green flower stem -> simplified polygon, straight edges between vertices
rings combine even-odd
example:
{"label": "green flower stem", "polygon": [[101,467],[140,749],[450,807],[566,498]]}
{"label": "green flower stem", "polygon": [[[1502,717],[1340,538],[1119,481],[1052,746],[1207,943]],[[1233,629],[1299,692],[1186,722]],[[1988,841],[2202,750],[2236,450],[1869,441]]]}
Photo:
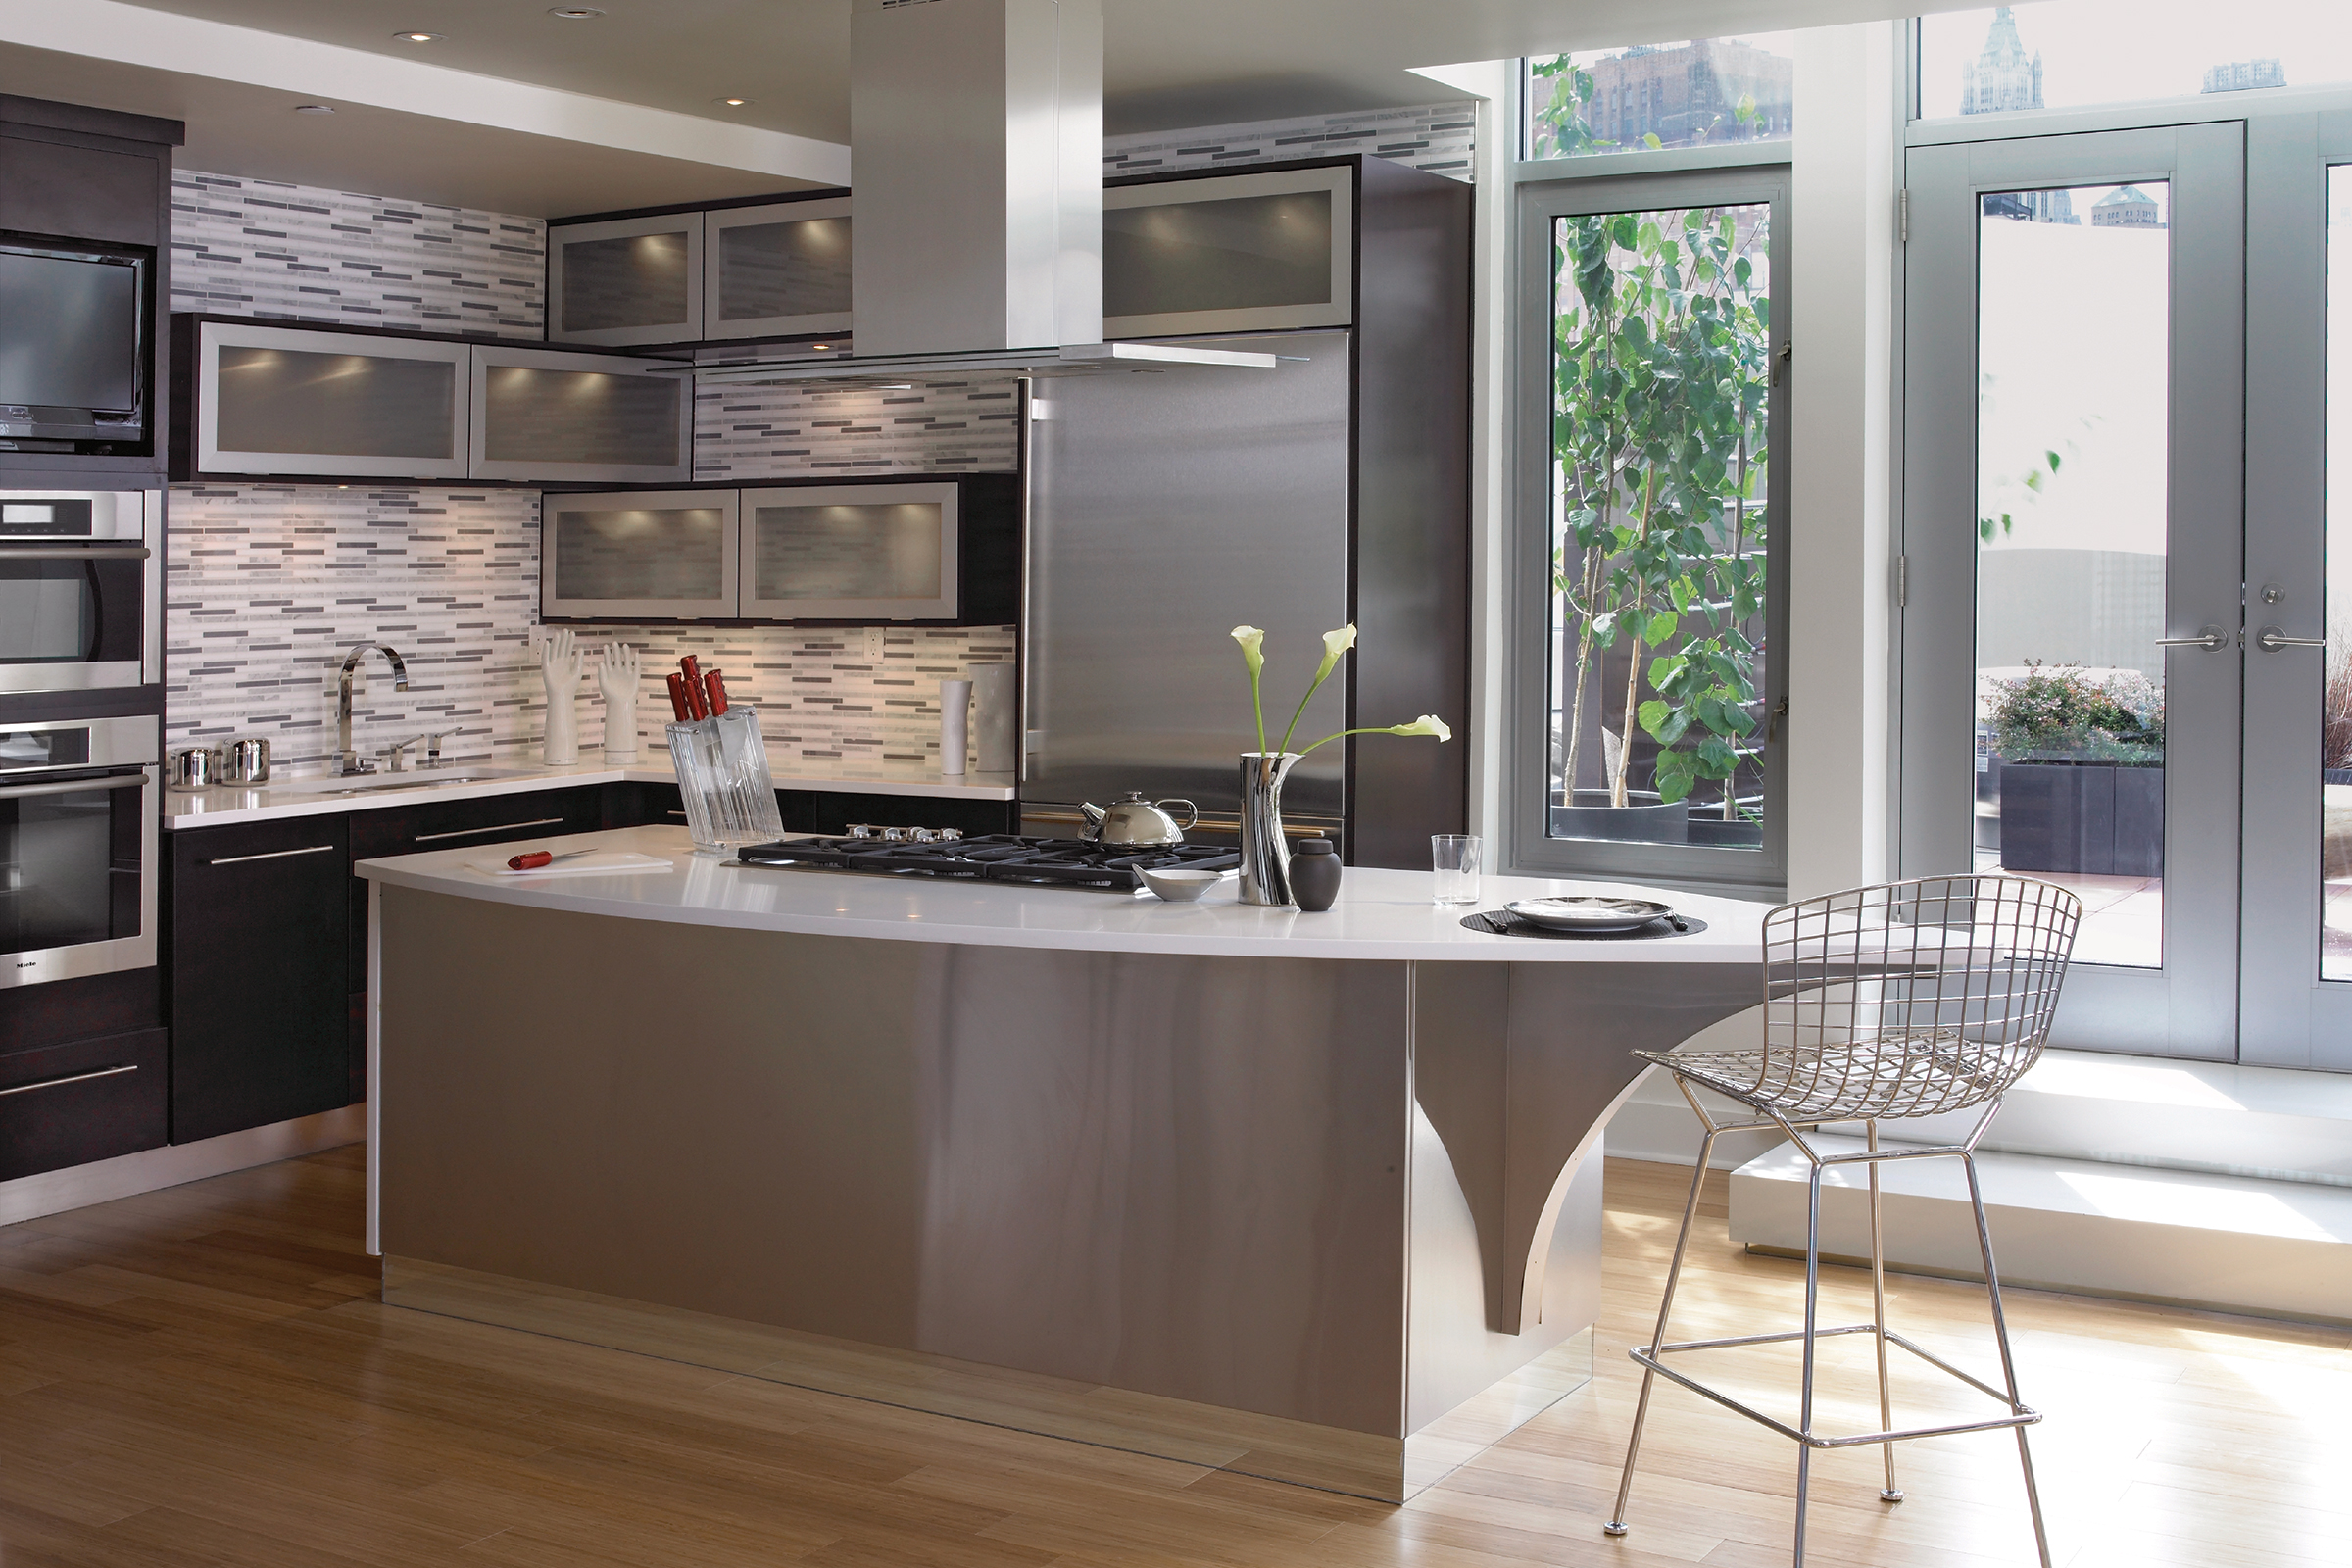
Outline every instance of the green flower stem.
{"label": "green flower stem", "polygon": [[[1318,674],[1299,703],[1283,736],[1280,752],[1288,753],[1290,742],[1309,701],[1336,666],[1335,662],[1326,665]],[[1261,728],[1260,741],[1260,751],[1264,750],[1264,742]]]}
{"label": "green flower stem", "polygon": [[1262,707],[1261,684],[1261,669],[1253,666],[1250,671],[1259,754],[1266,752],[1265,728]]}
{"label": "green flower stem", "polygon": [[1302,757],[1323,745],[1346,737],[1364,734],[1397,734],[1404,730],[1406,726],[1373,726],[1344,730],[1325,737],[1302,749],[1298,755]]}

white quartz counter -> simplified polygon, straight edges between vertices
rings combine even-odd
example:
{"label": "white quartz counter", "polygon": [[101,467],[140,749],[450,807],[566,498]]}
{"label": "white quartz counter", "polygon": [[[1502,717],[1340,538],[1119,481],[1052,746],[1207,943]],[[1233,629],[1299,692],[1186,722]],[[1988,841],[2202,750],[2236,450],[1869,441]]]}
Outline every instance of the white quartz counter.
{"label": "white quartz counter", "polygon": [[[551,788],[617,782],[676,783],[675,772],[666,750],[647,749],[638,763],[621,766],[586,760],[572,766],[524,768],[503,763],[472,769],[455,763],[397,774],[373,774],[338,781],[322,777],[283,778],[264,786],[167,792],[163,827],[170,829],[246,823],[417,804],[420,800],[459,800],[529,793]],[[1016,799],[1013,774],[972,772],[955,777],[906,764],[841,762],[816,765],[770,750],[770,770],[777,789],[1004,802]],[[494,771],[523,775],[449,782],[471,771]],[[322,792],[337,782],[365,786],[344,792]]]}
{"label": "white quartz counter", "polygon": [[[1147,894],[737,865],[695,855],[681,827],[643,827],[481,849],[441,851],[361,862],[358,874],[382,885],[547,909],[725,928],[970,945],[1204,956],[1661,964],[1760,963],[1763,904],[1594,882],[1489,876],[1476,906],[1436,906],[1430,873],[1349,867],[1336,907],[1322,913],[1241,905],[1230,880],[1194,905],[1168,904]],[[1468,930],[1458,922],[1474,908],[1495,908],[1512,900],[1572,892],[1639,893],[1706,921],[1705,931],[1650,940],[1550,940],[1501,936]],[[669,859],[666,873],[495,876],[473,869],[526,849],[625,849]]]}

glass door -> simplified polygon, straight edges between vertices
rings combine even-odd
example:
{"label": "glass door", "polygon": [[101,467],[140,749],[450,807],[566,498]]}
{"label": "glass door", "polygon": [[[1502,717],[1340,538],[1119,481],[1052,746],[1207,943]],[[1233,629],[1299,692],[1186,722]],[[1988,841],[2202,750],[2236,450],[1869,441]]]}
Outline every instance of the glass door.
{"label": "glass door", "polygon": [[2250,654],[2240,646],[2244,536],[2245,127],[2221,123],[1913,148],[1907,169],[1901,866],[1906,876],[1974,867],[2059,882],[2083,898],[2086,915],[2053,1043],[2228,1059],[2237,1049],[2241,679]]}
{"label": "glass door", "polygon": [[2352,112],[2269,115],[2249,122],[2249,232],[2265,241],[2249,248],[2248,432],[2246,566],[2244,901],[2240,1059],[2250,1063],[2352,1071]]}

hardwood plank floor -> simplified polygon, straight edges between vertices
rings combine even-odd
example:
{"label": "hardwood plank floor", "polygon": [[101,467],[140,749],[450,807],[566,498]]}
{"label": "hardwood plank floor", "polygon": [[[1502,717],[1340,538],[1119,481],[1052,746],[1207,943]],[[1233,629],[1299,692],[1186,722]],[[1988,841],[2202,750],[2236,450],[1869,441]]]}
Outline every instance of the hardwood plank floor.
{"label": "hardwood plank floor", "polygon": [[[739,1376],[383,1307],[360,1242],[363,1159],[357,1147],[0,1230],[0,1563],[12,1568],[165,1568],[169,1565],[720,1568],[784,1563],[832,1568],[1514,1568],[1521,1564],[1758,1568],[1788,1562],[1794,1453],[1788,1444],[1670,1387],[1657,1395],[1627,1539],[1602,1538],[1639,1378],[1624,1350],[1647,1333],[1689,1173],[1619,1161],[1609,1168],[1607,1269],[1596,1379],[1401,1509],[798,1390]],[[2351,1564],[2352,1334],[2018,1291],[2007,1298],[2027,1397],[2048,1413],[2033,1440],[2060,1564],[2247,1568]],[[1819,1568],[1978,1568],[2033,1562],[2013,1442],[1996,1435],[1926,1441],[1897,1450],[1905,1503],[1881,1504],[1877,1450],[1832,1451],[1815,1460],[1811,1561]],[[1724,1238],[1724,1183],[1713,1178],[1678,1314],[1677,1337],[1760,1331],[1795,1314],[1798,1266],[1737,1252]],[[1982,1292],[1948,1282],[1893,1277],[1893,1321],[1936,1352],[1992,1372]],[[1876,1415],[1868,1347],[1834,1341],[1822,1389],[1827,1418],[1871,1425]],[[1729,1351],[1711,1372],[1771,1407],[1794,1411],[1794,1351]],[[1899,1369],[1897,1418],[1966,1407],[1937,1373]],[[1825,1322],[1867,1316],[1867,1278],[1829,1270]]]}

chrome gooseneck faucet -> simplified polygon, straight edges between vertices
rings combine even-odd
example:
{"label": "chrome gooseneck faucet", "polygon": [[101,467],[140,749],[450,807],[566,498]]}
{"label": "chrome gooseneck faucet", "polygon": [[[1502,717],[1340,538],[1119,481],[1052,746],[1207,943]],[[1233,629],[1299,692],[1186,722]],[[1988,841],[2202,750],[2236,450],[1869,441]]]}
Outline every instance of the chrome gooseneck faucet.
{"label": "chrome gooseneck faucet", "polygon": [[336,775],[373,771],[373,764],[362,760],[353,749],[352,738],[354,674],[361,662],[369,651],[381,652],[388,660],[395,678],[395,691],[409,691],[407,670],[401,655],[387,644],[361,644],[352,650],[341,663],[337,715],[337,745],[329,760],[330,772]]}

